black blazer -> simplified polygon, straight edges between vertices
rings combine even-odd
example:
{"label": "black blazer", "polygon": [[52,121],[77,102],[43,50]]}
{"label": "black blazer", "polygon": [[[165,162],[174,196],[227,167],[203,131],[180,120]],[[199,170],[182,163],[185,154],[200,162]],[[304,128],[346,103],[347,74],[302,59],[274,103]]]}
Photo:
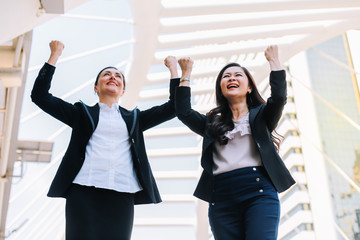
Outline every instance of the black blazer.
{"label": "black blazer", "polygon": [[[36,79],[31,95],[32,101],[47,113],[71,127],[72,131],[71,138],[68,147],[59,167],[50,187],[48,194],[49,197],[66,197],[67,191],[83,164],[85,156],[85,152],[88,142],[98,123],[99,117],[99,108],[98,104],[90,107],[80,101],[73,104],[66,102],[59,98],[53,96],[49,93],[52,77],[55,71],[55,67],[45,63]],[[137,176],[143,189],[135,194],[135,204],[156,203],[161,202],[161,200],[158,189],[149,164],[145,148],[143,132],[148,129],[175,117],[174,102],[174,94],[175,88],[179,83],[179,79],[172,79],[170,82],[170,96],[169,101],[159,106],[156,106],[144,111],[137,109],[130,111],[120,107],[120,111],[129,132],[129,139],[131,146],[132,157]]]}
{"label": "black blazer", "polygon": [[[286,102],[286,89],[285,70],[280,71],[272,71],[270,75],[271,96],[266,103],[250,109],[249,120],[252,135],[261,157],[262,163],[268,174],[274,186],[278,192],[284,191],[294,184],[295,182],[282,160],[278,154],[271,138],[271,133],[277,125],[281,117],[284,106]],[[208,120],[207,116],[199,113],[192,109],[190,100],[191,94],[190,87],[180,87],[176,88],[175,101],[175,108],[177,116],[180,120],[192,130],[203,137],[201,164],[203,171],[194,194],[195,196],[208,202],[212,202],[212,196],[214,184],[213,167],[213,155],[215,138],[211,136],[208,130]]]}

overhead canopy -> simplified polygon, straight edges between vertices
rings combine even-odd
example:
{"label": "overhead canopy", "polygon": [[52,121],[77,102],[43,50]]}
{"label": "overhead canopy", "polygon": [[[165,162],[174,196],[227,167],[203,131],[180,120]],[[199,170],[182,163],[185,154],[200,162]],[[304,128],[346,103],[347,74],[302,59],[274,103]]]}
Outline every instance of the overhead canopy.
{"label": "overhead canopy", "polygon": [[[312,0],[286,1],[236,1],[232,0],[216,1],[176,1],[170,0],[145,2],[140,0],[130,1],[133,11],[136,42],[132,58],[132,64],[129,70],[129,79],[136,79],[136,84],[129,84],[127,91],[133,92],[123,98],[123,103],[132,107],[138,99],[154,99],[159,92],[155,91],[140,93],[143,85],[159,84],[167,81],[167,73],[148,71],[161,63],[166,56],[173,55],[178,57],[189,56],[196,60],[196,69],[193,74],[193,78],[213,77],[223,64],[230,61],[236,61],[249,68],[254,74],[255,79],[260,81],[266,77],[269,71],[263,54],[267,46],[271,44],[279,45],[281,61],[285,62],[299,52],[351,29],[358,29],[360,25],[360,3],[355,0],[336,1]],[[212,92],[212,84],[207,91]],[[203,86],[202,93],[206,92]],[[137,66],[143,66],[141,70]],[[139,84],[142,78],[143,83]]]}

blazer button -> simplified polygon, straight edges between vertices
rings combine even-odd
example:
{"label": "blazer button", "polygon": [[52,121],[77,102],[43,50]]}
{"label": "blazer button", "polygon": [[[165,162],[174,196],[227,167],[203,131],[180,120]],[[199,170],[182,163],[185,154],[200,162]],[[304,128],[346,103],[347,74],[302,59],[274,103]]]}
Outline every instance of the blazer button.
{"label": "blazer button", "polygon": [[257,145],[259,149],[260,147],[260,145],[257,141]]}

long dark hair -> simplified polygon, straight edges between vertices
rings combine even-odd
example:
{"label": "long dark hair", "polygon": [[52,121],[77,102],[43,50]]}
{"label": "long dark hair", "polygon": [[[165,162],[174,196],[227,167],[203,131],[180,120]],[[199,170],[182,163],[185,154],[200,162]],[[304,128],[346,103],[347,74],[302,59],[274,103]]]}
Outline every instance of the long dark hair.
{"label": "long dark hair", "polygon": [[[257,88],[254,80],[252,76],[248,70],[237,63],[229,63],[222,68],[217,77],[215,85],[216,103],[217,106],[211,110],[208,114],[209,124],[209,128],[212,135],[216,137],[217,141],[222,145],[227,145],[228,139],[224,135],[227,131],[231,131],[234,127],[234,124],[232,120],[232,112],[229,106],[227,99],[223,96],[220,85],[223,74],[225,70],[231,67],[238,67],[242,68],[249,81],[248,83],[252,91],[246,95],[246,100],[248,108],[253,108],[266,103],[264,99],[261,96]],[[283,137],[274,130],[271,134],[271,137],[277,150],[279,149],[280,143]]]}

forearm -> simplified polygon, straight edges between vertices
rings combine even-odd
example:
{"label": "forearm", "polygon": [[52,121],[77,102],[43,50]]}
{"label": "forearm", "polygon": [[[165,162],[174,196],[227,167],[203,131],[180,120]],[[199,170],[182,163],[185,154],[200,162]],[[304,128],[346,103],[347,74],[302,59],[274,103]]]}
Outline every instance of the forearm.
{"label": "forearm", "polygon": [[191,104],[191,97],[190,88],[182,87],[178,87],[176,91],[175,100],[175,111],[178,118],[180,120],[193,131],[202,136],[204,136],[205,132],[206,120],[206,116],[192,109]]}
{"label": "forearm", "polygon": [[180,58],[178,62],[181,68],[182,72],[181,80],[180,81],[180,85],[178,86],[190,86],[190,79],[193,65],[193,61],[190,57],[186,57],[184,58]]}
{"label": "forearm", "polygon": [[286,74],[285,70],[272,70],[272,72],[270,74],[270,80],[271,98],[274,98],[272,99],[277,100],[281,101],[286,100],[287,91]]}
{"label": "forearm", "polygon": [[175,117],[175,113],[174,104],[169,101],[165,103],[164,104],[152,107],[143,111],[140,111],[139,116],[140,126],[142,131],[149,129],[169,120]]}
{"label": "forearm", "polygon": [[267,101],[264,111],[264,116],[268,127],[270,131],[274,130],[278,123],[281,117],[284,106],[286,103],[287,88],[286,81],[286,74],[284,70],[279,71],[272,71],[270,76],[271,97]]}
{"label": "forearm", "polygon": [[51,54],[47,62],[49,64],[53,66],[56,66],[56,64],[60,56],[61,55],[55,54]]}
{"label": "forearm", "polygon": [[179,78],[179,77],[176,65],[175,66],[171,66],[169,69],[170,73],[170,77],[171,79],[178,78]]}
{"label": "forearm", "polygon": [[274,60],[270,60],[269,63],[271,71],[278,71],[283,70],[283,68],[281,64],[279,59],[272,59]]}
{"label": "forearm", "polygon": [[42,98],[46,97],[49,93],[48,92],[50,88],[52,78],[55,71],[55,67],[52,65],[45,63],[44,65],[39,72],[39,73],[34,83],[34,85],[31,94],[32,101],[36,103],[38,101]]}
{"label": "forearm", "polygon": [[170,80],[169,93],[169,101],[161,105],[155,106],[143,111],[140,111],[140,118],[142,131],[144,131],[155,126],[175,117],[174,101],[175,95],[175,88],[180,85],[179,84],[179,78],[173,78]]}
{"label": "forearm", "polygon": [[180,86],[189,87],[190,85],[191,70],[185,70],[187,71],[183,71],[182,74],[180,81],[179,87]]}

